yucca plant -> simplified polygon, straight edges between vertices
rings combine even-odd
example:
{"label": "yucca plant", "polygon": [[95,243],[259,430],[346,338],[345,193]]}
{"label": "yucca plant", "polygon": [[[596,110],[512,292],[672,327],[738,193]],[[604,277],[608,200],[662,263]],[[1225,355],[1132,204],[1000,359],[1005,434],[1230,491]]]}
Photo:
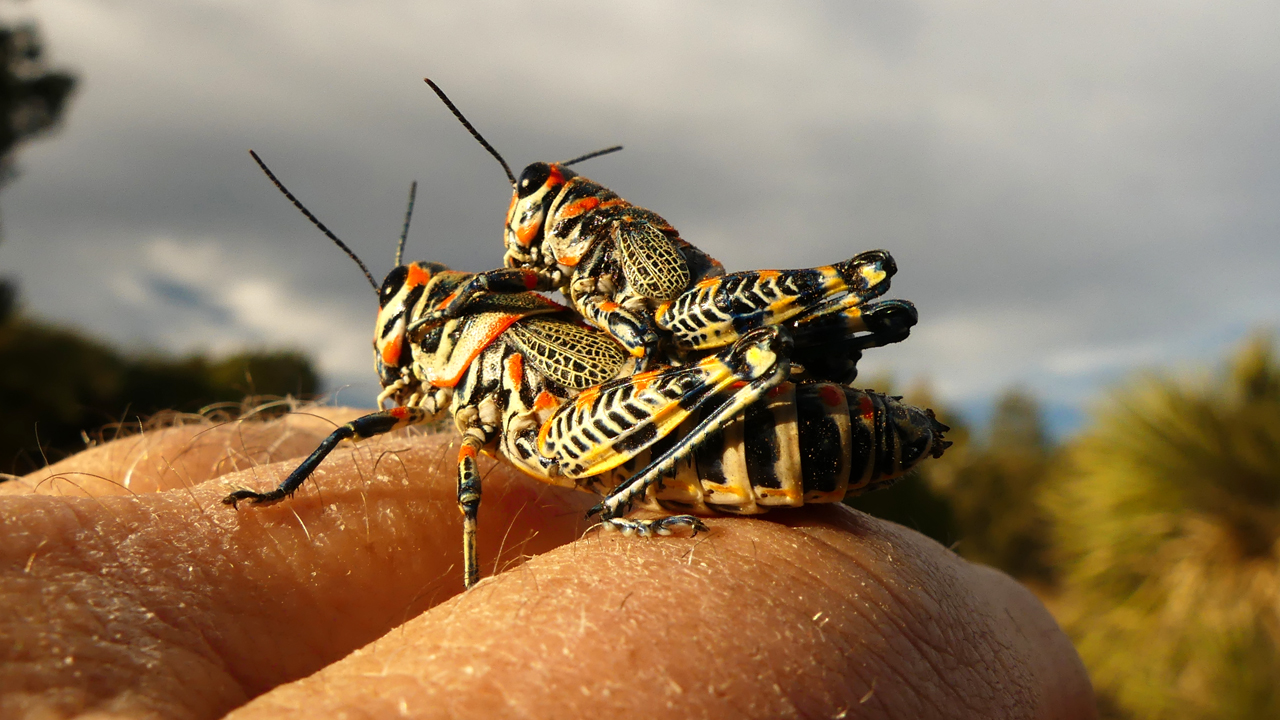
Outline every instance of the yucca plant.
{"label": "yucca plant", "polygon": [[1280,368],[1269,336],[1250,340],[1219,377],[1197,381],[1152,375],[1118,391],[1096,414],[1090,429],[1069,448],[1066,462],[1042,495],[1042,505],[1055,521],[1055,547],[1062,584],[1062,617],[1100,691],[1120,710],[1141,718],[1280,718]]}

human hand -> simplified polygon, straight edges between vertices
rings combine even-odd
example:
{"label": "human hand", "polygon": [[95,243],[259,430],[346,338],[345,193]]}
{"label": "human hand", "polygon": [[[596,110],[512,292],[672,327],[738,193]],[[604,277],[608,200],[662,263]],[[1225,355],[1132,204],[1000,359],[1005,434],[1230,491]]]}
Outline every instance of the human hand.
{"label": "human hand", "polygon": [[[92,714],[176,718],[316,716],[380,717],[628,717],[660,713],[673,717],[1094,718],[1089,680],[1069,642],[1033,595],[1000,572],[967,563],[919,534],[844,507],[824,506],[774,512],[767,519],[711,518],[709,533],[695,538],[635,539],[592,530],[582,516],[593,496],[545,486],[502,465],[486,466],[480,525],[482,571],[497,575],[462,594],[460,521],[455,498],[456,451],[451,434],[384,437],[334,452],[295,497],[270,507],[231,509],[219,501],[235,487],[273,488],[333,426],[296,414],[270,423],[178,428],[106,443],[0,489],[0,716]],[[329,409],[328,420],[341,423],[358,413]]]}

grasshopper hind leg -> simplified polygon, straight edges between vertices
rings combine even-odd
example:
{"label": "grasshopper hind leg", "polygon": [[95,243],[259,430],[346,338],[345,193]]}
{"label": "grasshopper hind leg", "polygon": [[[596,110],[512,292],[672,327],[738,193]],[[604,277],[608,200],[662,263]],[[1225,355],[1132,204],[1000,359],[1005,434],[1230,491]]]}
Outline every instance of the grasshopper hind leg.
{"label": "grasshopper hind leg", "polygon": [[686,529],[690,531],[690,537],[695,536],[700,532],[707,532],[708,528],[702,520],[692,515],[675,515],[653,520],[639,520],[620,517],[610,517],[602,520],[602,525],[606,530],[617,531],[627,536],[635,535],[640,537],[663,536],[673,535],[676,529]]}

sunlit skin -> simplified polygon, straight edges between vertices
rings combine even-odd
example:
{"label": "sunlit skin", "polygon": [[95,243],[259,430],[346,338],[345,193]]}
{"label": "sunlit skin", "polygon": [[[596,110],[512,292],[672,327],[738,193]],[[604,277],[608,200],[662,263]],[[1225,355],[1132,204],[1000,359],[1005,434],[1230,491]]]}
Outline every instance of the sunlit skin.
{"label": "sunlit skin", "polygon": [[808,508],[755,519],[711,518],[709,533],[695,538],[634,539],[590,529],[581,516],[592,496],[546,486],[484,459],[486,501],[479,539],[490,577],[463,595],[452,435],[393,434],[336,451],[290,502],[248,513],[217,512],[229,487],[276,485],[333,426],[362,413],[330,409],[324,418],[297,416],[265,425],[182,428],[96,447],[21,480],[0,484],[0,714],[110,712],[129,717],[205,718],[232,717],[652,717],[655,708],[672,717],[1094,718],[1089,681],[1071,645],[1035,596],[997,571],[970,564],[915,532],[839,506]]}

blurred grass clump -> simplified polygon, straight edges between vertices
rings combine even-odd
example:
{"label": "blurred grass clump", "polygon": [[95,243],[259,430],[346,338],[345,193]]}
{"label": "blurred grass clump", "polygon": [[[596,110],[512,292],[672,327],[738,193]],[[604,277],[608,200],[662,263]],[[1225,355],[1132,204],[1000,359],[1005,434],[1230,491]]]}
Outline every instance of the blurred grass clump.
{"label": "blurred grass clump", "polygon": [[[1072,637],[1095,683],[1104,717],[1153,719],[1280,718],[1280,362],[1272,336],[1260,334],[1246,342],[1217,374],[1191,378],[1148,373],[1112,390],[1079,435],[1060,444],[1046,432],[1042,410],[1030,394],[1012,390],[998,400],[988,425],[975,431],[923,389],[905,392],[907,402],[935,408],[955,444],[942,459],[925,463],[893,488],[848,500],[855,507],[919,530],[971,560],[997,567],[1033,587]],[[892,383],[871,381],[881,391],[892,392]]]}
{"label": "blurred grass clump", "polygon": [[1041,504],[1054,522],[1053,544],[1061,575],[1061,619],[1071,632],[1098,688],[1135,718],[1280,718],[1280,369],[1270,337],[1260,336],[1248,343],[1218,377],[1194,381],[1152,375],[1118,391],[1097,413],[1086,433],[1070,445]]}

